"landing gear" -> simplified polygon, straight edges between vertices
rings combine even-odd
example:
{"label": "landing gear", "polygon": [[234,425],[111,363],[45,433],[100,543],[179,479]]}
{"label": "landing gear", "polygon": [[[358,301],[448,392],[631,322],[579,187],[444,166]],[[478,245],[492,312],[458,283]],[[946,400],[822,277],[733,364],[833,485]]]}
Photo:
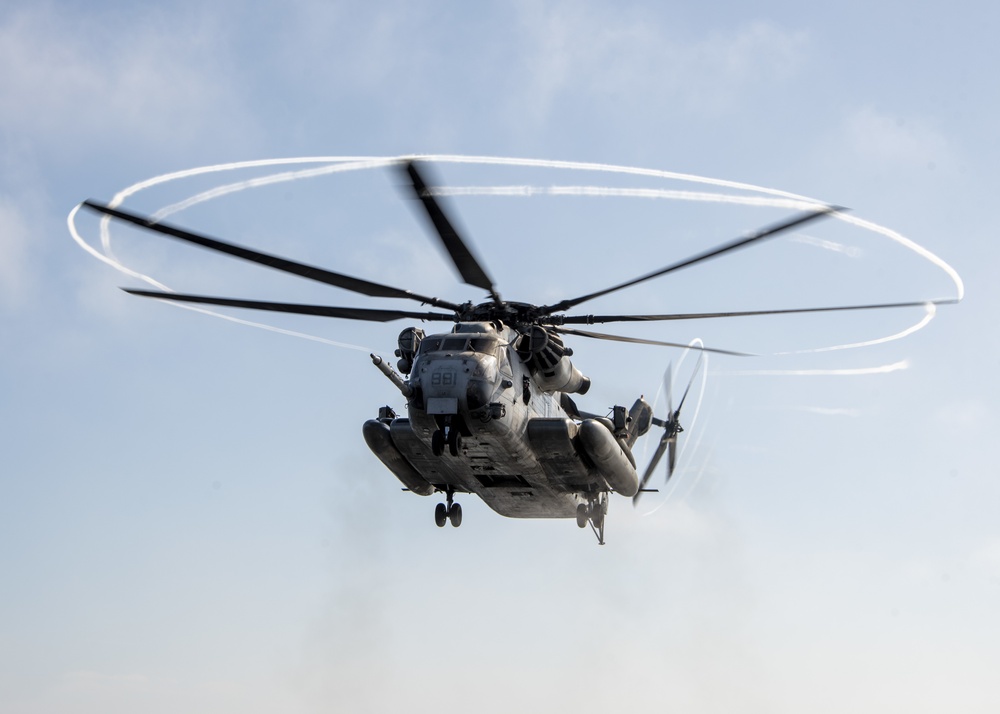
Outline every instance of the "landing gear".
{"label": "landing gear", "polygon": [[459,527],[462,522],[462,509],[460,504],[454,502],[449,509],[448,517],[453,527]]}
{"label": "landing gear", "polygon": [[435,509],[435,522],[438,527],[444,527],[445,523],[450,521],[452,526],[456,528],[460,526],[462,522],[462,509],[460,504],[453,502],[454,491],[450,489],[446,491],[447,503],[438,503]]}
{"label": "landing gear", "polygon": [[453,426],[449,427],[447,439],[449,450],[452,456],[457,456],[459,455],[462,443],[462,436],[459,430]]}
{"label": "landing gear", "polygon": [[446,444],[449,452],[453,456],[457,456],[461,453],[462,445],[462,435],[460,429],[453,425],[448,425],[443,429],[439,429],[434,431],[431,437],[431,443],[432,453],[436,456],[441,456],[444,452]]}
{"label": "landing gear", "polygon": [[576,521],[579,528],[586,528],[588,521],[598,540],[599,545],[604,545],[604,531],[605,517],[608,507],[608,493],[601,493],[596,496],[588,495],[588,503],[582,503],[577,506],[576,515]]}

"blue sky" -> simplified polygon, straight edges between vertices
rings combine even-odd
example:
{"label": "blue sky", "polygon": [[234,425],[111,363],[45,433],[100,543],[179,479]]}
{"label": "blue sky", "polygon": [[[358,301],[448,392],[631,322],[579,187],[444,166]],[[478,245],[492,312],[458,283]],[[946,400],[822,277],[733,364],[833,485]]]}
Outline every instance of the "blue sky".
{"label": "blue sky", "polygon": [[[729,3],[695,8],[686,3],[162,3],[152,9],[122,3],[8,2],[0,12],[0,445],[0,706],[11,712],[433,711],[456,705],[485,712],[672,708],[699,712],[996,711],[1000,631],[1000,499],[991,439],[998,426],[996,245],[989,213],[997,187],[996,8],[972,3]],[[107,200],[137,181],[195,167],[278,157],[472,155],[615,164],[726,179],[818,198],[914,240],[960,272],[968,294],[908,338],[861,349],[742,360],[714,358],[672,495],[635,512],[625,499],[613,502],[603,549],[571,522],[505,520],[467,497],[461,530],[433,527],[433,500],[408,495],[363,445],[360,423],[397,397],[363,352],[257,330],[130,297],[116,288],[139,285],[78,249],[67,232],[66,215],[84,198]],[[788,210],[654,198],[452,196],[450,204],[507,298],[538,302],[598,290],[784,217]],[[398,189],[399,176],[381,167],[237,192],[174,215],[181,225],[355,275],[461,301],[481,297],[458,283]],[[592,304],[591,312],[733,309],[953,296],[956,288],[945,272],[871,231],[829,220],[797,235]],[[124,262],[181,290],[236,296],[362,305],[360,299],[112,226],[113,250]],[[924,316],[916,311],[644,328],[623,333],[772,353],[870,340],[905,330]],[[584,406],[595,411],[654,392],[673,350],[573,342],[576,365],[595,382]],[[563,169],[442,163],[434,173],[448,186],[573,186],[705,190],[690,182]],[[287,317],[273,325],[390,354],[402,325],[355,325]],[[273,172],[258,168],[183,179],[138,193],[124,205],[151,212],[207,189]],[[901,363],[907,368],[876,375],[747,375],[742,372],[857,370]],[[82,234],[97,242],[97,220],[81,215]]]}

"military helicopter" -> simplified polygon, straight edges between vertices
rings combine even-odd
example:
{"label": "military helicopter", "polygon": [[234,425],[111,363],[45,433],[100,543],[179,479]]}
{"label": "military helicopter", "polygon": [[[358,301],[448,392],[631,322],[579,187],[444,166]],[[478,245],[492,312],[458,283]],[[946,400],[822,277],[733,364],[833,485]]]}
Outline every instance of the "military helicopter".
{"label": "military helicopter", "polygon": [[[590,526],[603,546],[610,493],[638,500],[665,454],[667,480],[674,471],[681,410],[692,386],[689,382],[676,408],[669,404],[666,418],[658,418],[642,396],[629,408],[614,406],[606,416],[581,411],[570,395],[585,395],[592,384],[570,361],[574,351],[563,342],[565,336],[682,348],[740,356],[748,353],[581,330],[570,325],[666,321],[923,306],[932,301],[706,313],[642,314],[565,314],[581,304],[748,247],[844,209],[824,205],[625,282],[545,306],[502,300],[491,277],[457,230],[424,178],[426,169],[411,161],[400,161],[407,183],[465,284],[487,291],[488,302],[459,304],[311,266],[213,238],[90,200],[82,205],[100,213],[194,245],[370,297],[405,299],[440,309],[428,312],[302,304],[226,298],[124,288],[130,294],[164,300],[375,322],[402,320],[451,323],[451,330],[434,335],[410,326],[398,335],[396,372],[383,357],[371,354],[372,361],[407,401],[405,417],[385,405],[361,427],[367,445],[408,491],[423,496],[445,494],[433,513],[437,527],[462,525],[462,510],[456,494],[474,494],[500,515],[515,518],[573,518],[581,529]],[[654,455],[640,477],[632,450],[637,440],[655,426],[662,430]]]}

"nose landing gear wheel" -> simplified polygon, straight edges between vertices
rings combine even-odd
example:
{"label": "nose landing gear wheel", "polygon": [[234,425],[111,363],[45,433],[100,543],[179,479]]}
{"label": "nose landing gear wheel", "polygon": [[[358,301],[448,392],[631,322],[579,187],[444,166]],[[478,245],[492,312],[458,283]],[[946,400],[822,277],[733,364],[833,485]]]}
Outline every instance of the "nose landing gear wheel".
{"label": "nose landing gear wheel", "polygon": [[450,521],[452,526],[457,528],[462,524],[462,509],[460,504],[454,502],[448,510],[448,518]]}
{"label": "nose landing gear wheel", "polygon": [[448,509],[444,503],[438,503],[435,509],[435,522],[438,527],[443,527],[447,521],[448,515]]}

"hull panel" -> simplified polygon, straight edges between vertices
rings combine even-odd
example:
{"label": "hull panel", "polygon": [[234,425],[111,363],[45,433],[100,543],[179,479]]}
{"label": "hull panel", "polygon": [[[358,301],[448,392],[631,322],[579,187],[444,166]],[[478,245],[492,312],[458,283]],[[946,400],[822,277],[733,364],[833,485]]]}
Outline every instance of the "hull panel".
{"label": "hull panel", "polygon": [[574,491],[552,482],[524,439],[509,440],[499,421],[476,425],[471,434],[463,439],[461,453],[455,457],[447,453],[435,457],[430,446],[431,428],[414,427],[409,419],[395,419],[389,427],[394,445],[424,478],[440,490],[452,489],[476,494],[494,511],[504,516],[518,518],[575,518],[577,505],[583,501]]}

